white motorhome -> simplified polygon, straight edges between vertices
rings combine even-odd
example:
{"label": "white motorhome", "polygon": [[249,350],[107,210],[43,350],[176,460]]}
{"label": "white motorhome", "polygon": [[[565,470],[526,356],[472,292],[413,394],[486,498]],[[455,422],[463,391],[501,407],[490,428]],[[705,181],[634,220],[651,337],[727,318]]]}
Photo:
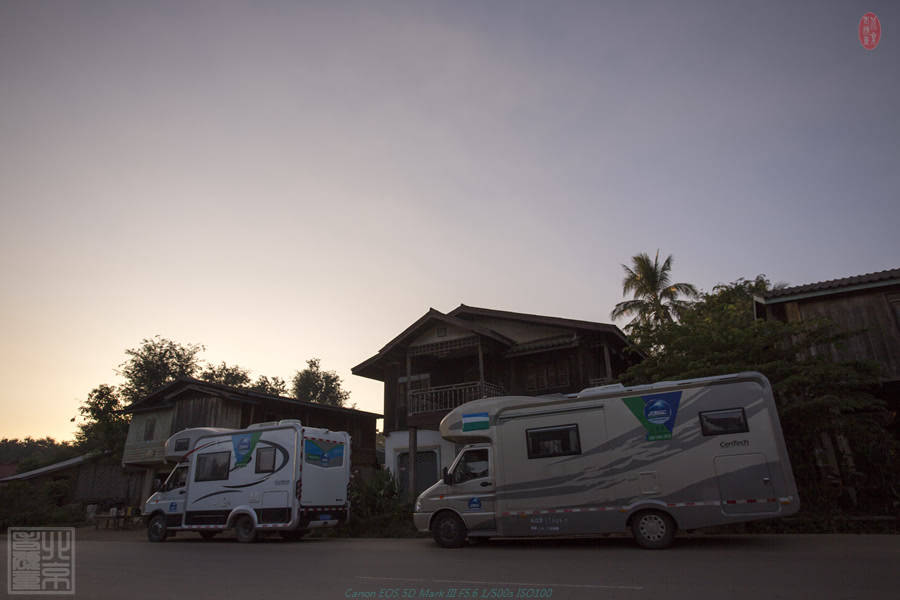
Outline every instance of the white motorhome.
{"label": "white motorhome", "polygon": [[173,435],[166,441],[166,459],[178,463],[161,488],[146,501],[143,512],[148,524],[148,540],[156,542],[164,541],[170,532],[194,530],[207,539],[226,529],[234,528],[238,541],[251,542],[262,532],[278,532],[287,539],[298,539],[311,528],[335,526],[349,518],[350,436],[346,433],[302,426],[298,420],[285,420],[277,422],[260,423],[241,430],[210,428],[187,429]]}
{"label": "white motorhome", "polygon": [[799,509],[798,495],[770,384],[761,373],[745,373],[625,388],[619,384],[589,389],[568,396],[486,398],[461,405],[445,416],[439,427],[443,438],[465,445],[443,478],[417,498],[414,517],[418,530],[431,531],[438,545],[460,547],[470,538],[556,536],[599,534],[631,530],[637,542],[645,548],[664,548],[672,543],[677,529],[690,530],[710,526],[790,515]]}

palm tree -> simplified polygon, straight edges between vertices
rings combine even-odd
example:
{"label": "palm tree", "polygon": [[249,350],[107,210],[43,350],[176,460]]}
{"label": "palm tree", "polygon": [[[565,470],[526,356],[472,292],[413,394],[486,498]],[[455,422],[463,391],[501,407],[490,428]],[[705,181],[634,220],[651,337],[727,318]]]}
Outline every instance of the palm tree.
{"label": "palm tree", "polygon": [[696,297],[699,291],[690,283],[670,283],[670,274],[674,258],[670,254],[663,263],[659,264],[659,251],[657,250],[655,258],[651,260],[647,253],[641,253],[632,257],[632,267],[622,265],[626,275],[623,281],[623,297],[632,292],[633,298],[617,304],[611,314],[612,319],[631,316],[636,317],[624,327],[630,332],[642,326],[654,327],[674,320],[686,303],[678,296]]}

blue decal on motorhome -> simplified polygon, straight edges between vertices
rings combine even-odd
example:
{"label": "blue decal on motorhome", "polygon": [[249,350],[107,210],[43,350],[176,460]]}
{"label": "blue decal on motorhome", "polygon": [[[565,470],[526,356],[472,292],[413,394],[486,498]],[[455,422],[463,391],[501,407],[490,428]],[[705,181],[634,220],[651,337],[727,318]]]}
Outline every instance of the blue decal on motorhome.
{"label": "blue decal on motorhome", "polygon": [[682,391],[673,391],[626,398],[622,400],[647,431],[646,440],[651,441],[668,440],[672,438],[672,434],[680,402]]}
{"label": "blue decal on motorhome", "polygon": [[306,439],[304,444],[305,462],[311,464],[323,467],[335,467],[343,465],[344,448],[344,444],[340,442],[331,442],[323,440],[316,440]]}
{"label": "blue decal on motorhome", "polygon": [[477,497],[474,497],[469,500],[468,505],[469,510],[482,510],[482,504],[481,499]]}

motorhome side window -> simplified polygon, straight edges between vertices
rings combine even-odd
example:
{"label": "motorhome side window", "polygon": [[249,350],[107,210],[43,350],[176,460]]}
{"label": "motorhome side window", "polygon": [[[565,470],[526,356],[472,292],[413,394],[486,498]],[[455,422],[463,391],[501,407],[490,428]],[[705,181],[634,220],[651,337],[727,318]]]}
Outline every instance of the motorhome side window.
{"label": "motorhome side window", "polygon": [[702,412],[699,415],[703,436],[709,436],[739,433],[743,433],[749,431],[745,413],[743,408],[730,409]]}
{"label": "motorhome side window", "polygon": [[189,449],[190,438],[179,438],[181,439],[176,439],[174,447],[174,452],[185,452]]}
{"label": "motorhome side window", "polygon": [[477,449],[466,451],[454,469],[453,476],[453,484],[459,484],[471,480],[489,476],[489,454],[488,449]]}
{"label": "motorhome side window", "polygon": [[526,430],[528,458],[533,459],[564,456],[581,454],[579,433],[577,424],[531,429]]}
{"label": "motorhome side window", "polygon": [[330,468],[343,466],[344,448],[344,444],[340,442],[336,442],[321,440],[305,439],[304,446],[305,462],[319,467]]}
{"label": "motorhome side window", "polygon": [[208,453],[198,455],[196,463],[195,482],[209,481],[227,480],[231,459],[231,451],[226,452]]}
{"label": "motorhome side window", "polygon": [[270,473],[275,471],[275,448],[271,447],[267,447],[265,448],[258,448],[256,452],[256,462],[255,473]]}

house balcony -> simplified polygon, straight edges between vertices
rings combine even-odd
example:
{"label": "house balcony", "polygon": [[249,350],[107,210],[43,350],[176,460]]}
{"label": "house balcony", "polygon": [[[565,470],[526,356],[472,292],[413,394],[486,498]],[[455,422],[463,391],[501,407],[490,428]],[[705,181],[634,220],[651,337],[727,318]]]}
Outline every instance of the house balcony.
{"label": "house balcony", "polygon": [[502,386],[492,383],[475,381],[448,385],[430,387],[426,389],[411,391],[408,409],[408,415],[416,415],[426,413],[434,413],[438,412],[445,413],[467,402],[482,398],[504,395],[504,390]]}

